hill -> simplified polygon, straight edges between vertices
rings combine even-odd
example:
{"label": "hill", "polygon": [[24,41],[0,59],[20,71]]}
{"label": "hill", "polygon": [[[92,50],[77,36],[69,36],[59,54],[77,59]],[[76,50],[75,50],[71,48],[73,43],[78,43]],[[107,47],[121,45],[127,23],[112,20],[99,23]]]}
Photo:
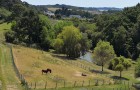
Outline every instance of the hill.
{"label": "hill", "polygon": [[[83,82],[83,87],[84,86],[93,86],[91,87],[96,86],[96,82],[98,79],[98,85],[97,85],[100,90],[103,90],[102,85],[103,83],[105,86],[107,88],[121,87],[123,88],[124,86],[120,84],[114,86],[115,81],[114,81],[112,77],[117,77],[118,75],[118,73],[117,72],[106,69],[105,68],[105,72],[102,74],[101,75],[100,69],[101,67],[94,64],[86,61],[84,60],[75,60],[67,59],[65,56],[65,55],[56,54],[48,52],[41,51],[36,49],[33,49],[25,47],[14,45],[13,48],[13,52],[15,60],[15,62],[20,72],[24,77],[28,83],[29,85],[29,87],[34,88],[34,87],[40,90],[42,88],[44,88],[46,83],[48,83],[47,84],[46,88],[65,87],[81,87]],[[126,83],[128,79],[129,83],[134,82],[136,82],[133,75],[134,69],[134,67],[130,67],[132,68],[128,71],[124,71],[123,76],[125,84]],[[44,69],[46,69],[49,68],[52,70],[52,73],[42,74],[41,70]],[[82,76],[82,74],[83,73],[87,76]],[[111,84],[108,86],[109,82]],[[33,85],[36,83],[36,86]],[[89,81],[90,81],[90,85],[89,85]],[[127,88],[127,87],[128,86],[124,87]],[[57,87],[56,85],[57,82]],[[98,87],[93,87],[96,88]],[[104,79],[104,83],[103,82]]]}
{"label": "hill", "polygon": [[92,14],[102,14],[103,10],[104,12],[113,11],[114,11],[114,14],[117,10],[117,12],[122,11],[122,8],[108,7],[81,7],[68,5],[62,4],[58,4],[54,5],[38,5],[35,7],[40,8],[44,8],[44,11],[46,7],[47,9],[45,10],[51,10],[49,11],[55,12],[55,11],[64,7],[69,9],[72,10],[78,10],[87,11]]}
{"label": "hill", "polygon": [[68,5],[62,4],[58,4],[54,5],[37,5],[39,6],[43,6],[49,8],[60,8],[65,7],[71,9],[77,9],[81,10],[94,11],[102,11],[115,10],[121,11],[122,9],[122,8],[108,7],[81,7]]}

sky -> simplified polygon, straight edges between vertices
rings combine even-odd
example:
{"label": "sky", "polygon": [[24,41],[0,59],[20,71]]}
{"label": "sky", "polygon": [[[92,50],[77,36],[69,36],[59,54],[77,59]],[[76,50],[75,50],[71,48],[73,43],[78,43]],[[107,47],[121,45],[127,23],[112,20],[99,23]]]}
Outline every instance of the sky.
{"label": "sky", "polygon": [[29,4],[36,5],[47,5],[62,4],[71,5],[75,6],[86,7],[114,7],[121,8],[134,6],[138,3],[140,3],[140,0],[23,0],[21,1],[25,1],[29,3]]}

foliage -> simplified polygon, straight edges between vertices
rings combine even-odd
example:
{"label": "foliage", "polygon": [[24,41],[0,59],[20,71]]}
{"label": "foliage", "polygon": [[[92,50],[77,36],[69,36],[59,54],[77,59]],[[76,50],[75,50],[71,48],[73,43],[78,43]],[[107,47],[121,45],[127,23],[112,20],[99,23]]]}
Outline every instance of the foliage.
{"label": "foliage", "polygon": [[110,64],[111,65],[113,70],[121,72],[120,73],[120,77],[122,77],[122,75],[121,75],[123,70],[126,69],[127,70],[130,66],[131,68],[131,59],[128,59],[122,56],[121,57],[117,57],[112,60]]}
{"label": "foliage", "polygon": [[[140,4],[137,4],[136,6],[128,8],[126,8],[121,12],[116,13],[112,14],[106,14],[98,15],[95,17],[95,21],[97,26],[96,33],[101,33],[102,37],[97,37],[97,39],[100,39],[109,41],[114,47],[115,52],[119,57],[120,55],[133,59],[137,59],[140,53],[137,47],[137,46],[140,41],[138,38],[140,38],[140,33],[139,29],[140,25],[139,23],[140,9]],[[96,34],[92,36],[95,37],[96,37]],[[94,41],[94,37],[92,40]]]}
{"label": "foliage", "polygon": [[8,10],[11,10],[11,7],[15,4],[21,4],[21,1],[19,0],[0,0],[0,7],[4,7]]}
{"label": "foliage", "polygon": [[2,19],[6,20],[7,17],[11,15],[11,12],[2,7],[1,9],[0,7],[0,21]]}
{"label": "foliage", "polygon": [[20,13],[21,14],[17,17],[15,17],[19,19],[15,19],[15,22],[13,22],[12,27],[12,32],[10,31],[5,34],[6,40],[7,42],[11,42],[19,44],[24,43],[28,46],[30,46],[34,44],[38,47],[40,47],[45,50],[48,50],[50,47],[51,42],[51,38],[53,38],[53,33],[50,31],[51,27],[47,18],[45,17],[47,16],[39,15],[32,10],[28,10],[30,11],[27,11]]}
{"label": "foliage", "polygon": [[65,26],[70,26],[74,24],[72,22],[64,21],[59,21],[59,22],[55,24],[53,28],[54,28],[55,36],[56,36],[60,33],[61,33],[63,29]]}
{"label": "foliage", "polygon": [[63,53],[63,47],[64,43],[62,39],[57,38],[57,39],[54,40],[54,45],[53,43],[54,49],[55,49],[57,53]]}
{"label": "foliage", "polygon": [[101,40],[97,43],[96,47],[95,47],[93,52],[94,52],[93,56],[95,61],[96,61],[97,64],[102,66],[102,70],[103,72],[103,68],[105,64],[113,58],[115,57],[115,53],[112,45],[110,45],[110,43],[105,41],[101,41]]}
{"label": "foliage", "polygon": [[[54,45],[57,52],[58,52],[62,51],[61,52],[66,54],[67,56],[71,58],[75,58],[79,57],[81,52],[84,54],[90,47],[90,42],[89,42],[87,37],[86,34],[84,34],[80,33],[79,29],[75,28],[77,27],[71,26],[67,26],[63,28],[62,33],[60,33],[55,41]],[[59,48],[59,49],[56,48],[60,47]]]}
{"label": "foliage", "polygon": [[64,7],[61,8],[63,9],[59,9],[55,11],[55,14],[58,15],[60,15],[58,14],[67,16],[74,15],[81,15],[82,17],[91,18],[94,16],[90,13],[83,10],[79,10],[75,9],[69,10],[68,8]]}

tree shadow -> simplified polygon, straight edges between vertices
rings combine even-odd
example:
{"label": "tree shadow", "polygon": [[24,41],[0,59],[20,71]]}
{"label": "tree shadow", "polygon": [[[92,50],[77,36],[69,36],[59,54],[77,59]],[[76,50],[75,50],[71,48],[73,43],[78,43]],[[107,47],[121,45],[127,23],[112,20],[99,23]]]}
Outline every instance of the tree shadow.
{"label": "tree shadow", "polygon": [[52,56],[60,59],[67,60],[77,60],[74,58],[70,58],[64,55],[52,54]]}
{"label": "tree shadow", "polygon": [[98,74],[110,74],[110,73],[106,71],[102,71],[93,69],[91,70],[90,71],[90,72]]}
{"label": "tree shadow", "polygon": [[129,79],[124,77],[116,76],[111,76],[110,78],[117,80],[127,80],[128,82]]}

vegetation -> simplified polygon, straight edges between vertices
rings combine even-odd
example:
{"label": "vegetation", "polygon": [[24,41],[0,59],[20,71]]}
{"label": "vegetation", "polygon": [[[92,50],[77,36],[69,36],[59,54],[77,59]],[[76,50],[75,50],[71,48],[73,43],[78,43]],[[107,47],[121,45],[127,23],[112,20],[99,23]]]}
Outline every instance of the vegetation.
{"label": "vegetation", "polygon": [[90,44],[88,40],[89,39],[85,37],[88,37],[83,34],[83,36],[78,29],[73,26],[68,26],[63,28],[65,29],[58,35],[58,39],[55,40],[55,46],[58,46],[54,48],[58,48],[58,47],[60,48],[56,50],[59,50],[56,52],[63,51],[63,53],[65,53],[68,57],[72,58],[76,58],[80,56],[80,52],[84,53],[90,48]]}
{"label": "vegetation", "polygon": [[119,57],[120,55],[133,59],[137,59],[140,53],[138,48],[139,46],[139,42],[140,42],[138,38],[140,38],[139,28],[139,19],[140,11],[139,13],[140,8],[140,4],[137,4],[136,6],[128,8],[126,8],[121,12],[114,14],[106,14],[100,15],[96,17],[96,22],[97,28],[96,32],[100,35],[102,36],[98,37],[103,40],[107,40],[108,41],[113,45],[115,52]]}
{"label": "vegetation", "polygon": [[122,57],[117,57],[112,60],[111,63],[112,69],[120,72],[120,79],[122,76],[122,72],[125,68],[127,70],[131,65],[131,60],[129,59],[127,59],[121,56]]}
{"label": "vegetation", "polygon": [[[90,80],[93,78],[103,79],[108,80],[113,78],[117,75],[115,71],[120,71],[120,76],[121,78],[123,73],[123,78],[132,82],[136,82],[136,79],[134,77],[134,70],[135,70],[135,74],[138,78],[140,75],[140,69],[139,71],[140,64],[139,60],[140,50],[140,15],[140,3],[133,7],[127,8],[126,7],[123,11],[114,13],[105,13],[94,17],[89,13],[82,10],[76,10],[74,9],[70,10],[67,8],[63,7],[55,12],[59,18],[51,19],[41,13],[47,8],[41,7],[37,8],[36,6],[32,6],[25,2],[21,2],[20,0],[0,0],[0,24],[0,31],[1,43],[4,43],[5,39],[9,43],[16,44],[13,51],[15,56],[16,62],[20,71],[25,77],[29,82],[37,82],[41,83],[45,81],[50,81],[50,86],[56,84],[57,80],[63,81],[64,80],[68,81],[72,81],[76,80],[82,82],[79,80]],[[18,81],[12,67],[9,50],[6,46],[2,44],[0,48],[1,63],[0,70],[0,78],[5,89],[12,81],[14,84]],[[93,50],[93,58],[97,65],[94,65],[93,63],[82,61],[75,59],[85,54],[89,50]],[[68,19],[61,19],[59,16],[64,15],[68,16],[71,14],[79,14],[83,17],[89,17],[92,19],[80,19],[76,18]],[[45,68],[51,67],[53,70],[53,76],[49,75],[39,75],[42,68],[47,69]],[[110,73],[111,77],[101,77],[95,74],[98,73]],[[81,74],[85,73],[89,76],[85,77],[80,76],[78,79],[74,72],[80,72]],[[88,67],[88,71],[78,67],[79,63]],[[36,48],[41,50],[29,49],[16,45],[23,45],[23,46]],[[57,54],[45,52],[43,51],[49,51],[50,49],[54,50]],[[136,70],[135,68],[135,64],[130,62],[137,59]],[[71,63],[77,63],[77,68],[75,65],[73,68]],[[100,65],[104,72],[100,72],[99,69]],[[109,63],[109,68],[113,70],[105,69],[108,67],[107,63]],[[10,68],[10,72],[7,72],[8,68]],[[98,81],[95,85],[99,85]],[[130,72],[126,70],[129,68]],[[5,38],[3,37],[5,33]],[[22,88],[18,86],[18,84],[17,87]]]}
{"label": "vegetation", "polygon": [[102,66],[102,72],[103,70],[104,65],[108,62],[113,58],[115,57],[115,53],[113,47],[114,46],[111,46],[109,42],[101,41],[101,40],[97,43],[96,47],[95,47],[93,52],[94,52],[93,58],[94,58],[97,64]]}
{"label": "vegetation", "polygon": [[135,75],[136,77],[140,77],[140,58],[137,59],[137,64],[135,68]]}
{"label": "vegetation", "polygon": [[61,16],[65,16],[76,15],[80,15],[82,17],[89,18],[93,18],[93,15],[90,13],[83,10],[78,10],[74,9],[70,10],[68,8],[64,7],[61,8],[63,9],[59,9],[55,11],[56,16],[57,15],[60,14]]}

